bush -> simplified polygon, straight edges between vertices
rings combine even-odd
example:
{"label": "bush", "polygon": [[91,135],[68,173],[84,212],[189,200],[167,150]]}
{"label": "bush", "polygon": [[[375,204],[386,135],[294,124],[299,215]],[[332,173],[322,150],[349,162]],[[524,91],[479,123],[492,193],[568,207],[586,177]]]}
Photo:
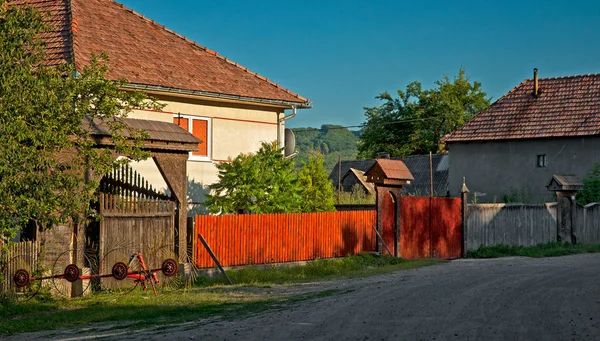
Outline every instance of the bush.
{"label": "bush", "polygon": [[600,163],[596,163],[593,168],[583,180],[584,187],[583,190],[578,193],[577,198],[577,203],[581,205],[585,205],[594,202],[600,202]]}

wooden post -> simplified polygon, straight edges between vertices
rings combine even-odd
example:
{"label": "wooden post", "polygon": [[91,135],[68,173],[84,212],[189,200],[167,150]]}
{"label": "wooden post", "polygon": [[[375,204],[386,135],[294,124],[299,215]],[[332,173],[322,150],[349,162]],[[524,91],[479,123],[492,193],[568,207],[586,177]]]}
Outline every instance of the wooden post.
{"label": "wooden post", "polygon": [[341,155],[339,155],[338,160],[338,198],[337,202],[338,206],[340,204],[341,190]]}
{"label": "wooden post", "polygon": [[218,259],[202,235],[203,234],[198,233],[198,236],[201,242],[219,269],[229,282],[231,285],[233,284],[231,280],[228,276],[223,268],[220,263]]}
{"label": "wooden post", "polygon": [[430,159],[429,157],[430,165],[430,197],[433,197],[433,179],[432,162],[432,152],[430,152]]}
{"label": "wooden post", "polygon": [[469,191],[466,185],[465,178],[463,178],[463,184],[461,190],[461,234],[462,244],[461,248],[462,248],[461,252],[463,257],[466,257],[468,248],[467,241],[467,232],[468,226],[467,222],[468,214],[468,203],[467,201],[468,197],[467,195]]}
{"label": "wooden post", "polygon": [[570,204],[571,220],[570,238],[572,244],[577,244],[577,235],[576,231],[577,227],[576,222],[577,224],[576,209],[577,205],[576,198],[576,194],[572,194],[569,199]]}
{"label": "wooden post", "polygon": [[387,245],[383,239],[381,235],[375,226],[372,225],[372,228],[375,230],[376,234],[377,235],[380,242],[385,248],[388,252],[388,254],[393,255],[396,257],[398,257],[392,253]]}

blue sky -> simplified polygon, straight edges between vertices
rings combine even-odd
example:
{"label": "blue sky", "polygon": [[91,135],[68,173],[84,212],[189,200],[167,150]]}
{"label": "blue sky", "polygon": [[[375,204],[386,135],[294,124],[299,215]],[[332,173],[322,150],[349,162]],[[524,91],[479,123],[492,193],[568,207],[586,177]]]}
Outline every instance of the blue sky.
{"label": "blue sky", "polygon": [[374,96],[384,91],[394,92],[414,80],[419,80],[428,88],[445,74],[453,77],[463,65],[471,79],[481,82],[484,90],[495,100],[526,78],[530,78],[534,67],[539,68],[540,78],[600,72],[600,1],[422,1],[337,1],[289,0],[285,1],[245,0],[213,1],[181,0],[116,0],[191,39],[311,100],[313,109],[299,111],[298,116],[287,123],[289,127],[318,126],[324,124],[357,125],[364,122],[364,106],[379,105]]}

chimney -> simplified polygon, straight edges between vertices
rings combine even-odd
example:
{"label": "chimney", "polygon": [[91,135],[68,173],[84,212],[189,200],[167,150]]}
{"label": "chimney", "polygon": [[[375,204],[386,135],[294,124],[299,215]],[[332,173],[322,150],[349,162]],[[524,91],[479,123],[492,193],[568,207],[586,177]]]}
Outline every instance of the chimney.
{"label": "chimney", "polygon": [[389,153],[385,152],[377,152],[376,155],[376,159],[390,159],[390,157]]}
{"label": "chimney", "polygon": [[534,71],[533,76],[533,83],[534,81],[533,88],[533,96],[536,97],[539,95],[539,89],[538,74],[538,70],[539,69],[535,68],[532,70]]}

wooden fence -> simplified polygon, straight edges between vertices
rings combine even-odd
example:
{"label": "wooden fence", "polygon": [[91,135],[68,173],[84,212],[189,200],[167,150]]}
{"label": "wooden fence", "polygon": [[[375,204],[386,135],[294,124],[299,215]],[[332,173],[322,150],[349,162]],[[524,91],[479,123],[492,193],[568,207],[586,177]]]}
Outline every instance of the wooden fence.
{"label": "wooden fence", "polygon": [[[196,216],[195,236],[201,233],[223,266],[276,263],[313,260],[319,258],[330,258],[376,250],[376,235],[373,227],[376,223],[376,211],[347,211],[340,212],[289,214],[226,215],[222,216]],[[194,248],[194,258],[197,266],[202,268],[216,266],[197,238]]]}
{"label": "wooden fence", "polygon": [[466,246],[467,250],[473,250],[483,246],[502,245],[529,246],[556,241],[557,229],[557,203],[552,203],[535,205],[523,204],[472,204],[468,205],[465,230]]}
{"label": "wooden fence", "polygon": [[0,247],[0,270],[3,278],[2,279],[0,287],[2,291],[8,291],[14,284],[11,275],[20,269],[24,269],[31,271],[38,268],[38,258],[40,254],[40,241],[28,241],[10,244],[8,244],[7,251],[4,255]]}
{"label": "wooden fence", "polygon": [[577,238],[577,243],[586,244],[596,244],[600,243],[600,203],[592,203],[585,206],[577,206],[575,228],[574,232]]}

